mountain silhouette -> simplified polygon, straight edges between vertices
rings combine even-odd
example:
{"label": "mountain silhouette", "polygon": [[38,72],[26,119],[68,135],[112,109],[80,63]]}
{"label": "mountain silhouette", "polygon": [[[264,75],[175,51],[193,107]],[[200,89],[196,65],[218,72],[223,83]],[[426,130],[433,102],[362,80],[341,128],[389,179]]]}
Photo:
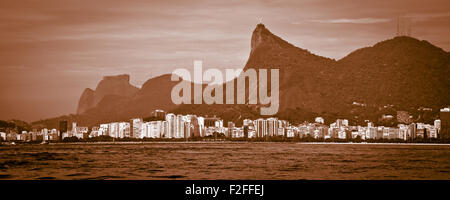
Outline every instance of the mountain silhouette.
{"label": "mountain silhouette", "polygon": [[339,72],[338,83],[346,91],[345,102],[357,101],[369,104],[385,105],[389,104],[394,105],[401,109],[424,107],[429,107],[437,109],[450,104],[450,75],[450,54],[435,46],[426,41],[421,41],[411,37],[403,36],[380,42],[371,47],[363,48],[353,52],[339,61]]}
{"label": "mountain silhouette", "polygon": [[[274,116],[294,122],[301,122],[305,120],[311,120],[317,116],[322,116],[329,120],[333,120],[337,118],[349,118],[357,114],[360,118],[374,120],[382,107],[386,105],[395,105],[398,110],[415,110],[419,107],[429,107],[435,110],[450,104],[449,92],[450,88],[449,72],[450,68],[450,53],[443,50],[425,41],[421,41],[414,38],[403,36],[380,42],[371,47],[367,47],[356,50],[340,60],[331,59],[313,54],[306,50],[293,45],[270,32],[263,24],[258,24],[252,34],[250,55],[244,69],[279,69],[280,77],[279,81],[280,103],[279,112]],[[212,105],[200,104],[176,105],[172,103],[170,95],[173,86],[178,83],[170,80],[171,75],[165,75],[150,79],[139,89],[129,85],[129,76],[126,74],[128,85],[113,81],[102,80],[95,91],[86,88],[80,99],[77,115],[72,115],[40,121],[35,123],[57,124],[51,121],[63,119],[73,120],[86,125],[93,125],[118,120],[127,120],[133,117],[146,117],[155,109],[163,109],[167,111],[183,114],[214,115],[220,116],[226,121],[235,121],[239,126],[244,118],[254,118],[261,117],[258,110],[264,105],[253,105],[249,104],[237,105]],[[362,103],[367,107],[355,109],[354,102]],[[115,84],[122,86],[114,90],[98,88],[113,88]],[[247,94],[254,91],[246,90]]]}
{"label": "mountain silhouette", "polygon": [[137,93],[139,89],[129,83],[130,77],[126,73],[122,75],[112,76],[106,76],[100,81],[95,90],[89,89],[91,88],[86,88],[80,98],[77,110],[77,114],[81,114],[94,107],[106,96],[111,95],[122,97],[130,97]]}
{"label": "mountain silhouette", "polygon": [[315,55],[304,49],[299,48],[285,41],[273,34],[260,23],[253,32],[251,44],[251,52],[244,70],[253,68],[279,69],[280,76],[279,80],[280,94],[280,111],[289,109],[306,108],[314,112],[321,112],[333,109],[332,105],[330,101],[335,87],[333,83],[333,71],[337,64],[335,60]]}

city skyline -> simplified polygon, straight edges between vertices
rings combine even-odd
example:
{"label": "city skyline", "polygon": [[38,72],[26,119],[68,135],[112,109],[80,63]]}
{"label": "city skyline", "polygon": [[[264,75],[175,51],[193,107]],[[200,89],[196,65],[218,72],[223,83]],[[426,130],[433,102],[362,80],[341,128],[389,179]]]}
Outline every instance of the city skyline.
{"label": "city skyline", "polygon": [[[366,120],[366,126],[356,125],[350,125],[348,119],[338,119],[334,122],[325,123],[324,119],[320,116],[315,118],[314,122],[307,122],[292,124],[288,121],[272,117],[268,118],[244,119],[242,125],[238,127],[232,122],[228,122],[227,127],[222,118],[216,116],[210,117],[199,116],[190,114],[185,115],[170,113],[160,110],[155,110],[148,121],[138,118],[131,119],[127,122],[123,121],[117,122],[103,123],[90,127],[77,126],[77,122],[73,122],[70,130],[67,121],[60,121],[57,129],[44,127],[39,130],[35,128],[31,131],[22,131],[11,129],[6,129],[6,132],[0,132],[0,139],[4,141],[66,141],[65,138],[89,139],[105,136],[121,139],[127,138],[132,139],[185,139],[215,137],[220,134],[229,139],[241,138],[245,140],[278,137],[291,139],[300,138],[308,138],[325,141],[338,139],[350,141],[357,140],[362,141],[373,140],[378,141],[382,139],[386,140],[407,141],[423,140],[430,139],[438,139],[445,141],[450,138],[450,107],[440,109],[441,118],[434,120],[433,125],[422,123],[401,123],[403,113],[398,114],[397,119],[399,123],[396,127],[379,125]],[[387,115],[382,117],[393,118]]]}
{"label": "city skyline", "polygon": [[[235,1],[229,3],[193,2],[178,2],[177,7],[173,3],[155,2],[148,4],[138,1],[123,3],[98,2],[80,5],[70,1],[48,1],[44,3],[28,2],[30,6],[25,8],[22,3],[3,1],[2,6],[3,11],[0,19],[5,30],[0,41],[2,45],[0,69],[1,93],[5,95],[0,100],[0,119],[8,120],[13,118],[31,121],[75,113],[78,99],[84,88],[92,88],[102,76],[126,73],[131,74],[131,84],[141,86],[147,79],[163,74],[170,73],[172,68],[189,67],[194,59],[204,59],[205,67],[242,68],[248,58],[250,33],[252,29],[260,20],[272,28],[274,32],[287,39],[295,45],[319,55],[338,59],[359,48],[372,45],[379,41],[396,36],[397,17],[406,17],[412,20],[411,36],[426,40],[448,51],[450,43],[448,36],[450,30],[446,24],[450,15],[446,6],[448,1],[435,1],[425,4],[420,1],[373,2],[367,1],[357,4],[347,1],[303,1],[299,2],[277,1],[263,1],[259,2]],[[166,10],[162,14],[159,10]]]}

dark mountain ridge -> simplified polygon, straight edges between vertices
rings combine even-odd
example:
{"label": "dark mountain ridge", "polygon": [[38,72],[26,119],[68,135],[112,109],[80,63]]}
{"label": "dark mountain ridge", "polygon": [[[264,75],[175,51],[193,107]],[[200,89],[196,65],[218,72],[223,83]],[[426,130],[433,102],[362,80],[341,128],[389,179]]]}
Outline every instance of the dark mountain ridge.
{"label": "dark mountain ridge", "polygon": [[110,95],[122,97],[130,97],[136,94],[140,89],[134,86],[129,83],[130,78],[128,74],[121,74],[123,75],[111,76],[104,76],[97,86],[95,90],[88,88],[85,89],[80,98],[77,110],[77,114],[81,114],[98,105],[99,102],[106,96],[110,96]]}
{"label": "dark mountain ridge", "polygon": [[[397,110],[416,110],[420,106],[436,109],[450,105],[449,90],[450,54],[428,42],[409,37],[398,37],[377,43],[373,46],[356,50],[338,61],[315,55],[304,49],[299,48],[273,34],[263,24],[258,24],[252,34],[250,55],[244,69],[279,69],[280,75],[279,83],[280,103],[279,111],[275,116],[295,122],[311,120],[316,116],[322,116],[329,120],[333,120],[337,118],[351,118],[356,115],[361,119],[376,120],[378,113],[385,112],[381,108],[385,105],[395,105]],[[173,104],[170,96],[172,88],[178,83],[170,80],[171,75],[163,75],[149,80],[140,88],[135,90],[125,86],[129,92],[124,95],[120,92],[103,92],[101,100],[97,98],[92,99],[99,87],[94,91],[86,90],[80,99],[88,105],[94,102],[99,101],[96,105],[76,115],[65,116],[71,120],[75,120],[82,124],[91,125],[118,120],[127,120],[133,117],[146,117],[155,109],[163,109],[167,111],[184,114],[215,115],[222,117],[227,121],[241,122],[245,118],[255,118],[260,117],[259,110],[262,105],[207,105],[203,104],[177,105]],[[353,102],[363,103],[367,107],[361,108],[355,108]],[[49,120],[45,120],[37,123],[44,123]]]}
{"label": "dark mountain ridge", "polygon": [[450,75],[450,54],[435,46],[426,41],[421,41],[410,37],[402,36],[377,43],[372,47],[363,48],[355,51],[338,61],[341,73],[338,77],[337,83],[345,88],[346,96],[346,101],[356,101],[371,104],[385,105],[390,104],[395,105],[399,108],[403,109],[423,107],[430,107],[436,109],[450,104]]}

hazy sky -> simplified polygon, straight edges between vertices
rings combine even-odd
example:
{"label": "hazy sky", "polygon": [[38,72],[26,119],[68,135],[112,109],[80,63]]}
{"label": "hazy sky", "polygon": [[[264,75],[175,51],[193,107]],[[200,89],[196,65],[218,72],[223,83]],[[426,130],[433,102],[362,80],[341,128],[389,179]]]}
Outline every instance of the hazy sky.
{"label": "hazy sky", "polygon": [[450,47],[450,1],[446,0],[363,0],[358,1],[342,0],[274,0],[258,1],[240,0],[214,1],[210,0],[188,1],[147,1],[139,0],[107,1],[103,0],[89,1],[67,0],[1,0],[0,8],[0,119],[5,120],[13,118],[32,121],[76,112],[77,102],[84,88],[89,87],[94,89],[104,75],[131,74],[131,83],[140,87],[148,78],[167,73],[171,73],[173,69],[181,67],[192,67],[193,60],[203,60],[205,68],[243,68],[249,55],[251,34],[260,18],[269,30],[293,44],[319,55],[338,59],[359,48],[372,45],[380,41],[394,37],[396,32],[396,20],[398,16],[410,17],[412,21],[412,37],[427,40],[449,52]]}

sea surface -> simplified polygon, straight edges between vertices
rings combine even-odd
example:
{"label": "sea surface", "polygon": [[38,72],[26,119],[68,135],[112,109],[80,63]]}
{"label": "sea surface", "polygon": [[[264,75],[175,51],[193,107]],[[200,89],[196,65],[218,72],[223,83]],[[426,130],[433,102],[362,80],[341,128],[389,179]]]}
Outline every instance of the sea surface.
{"label": "sea surface", "polygon": [[171,142],[173,143],[138,143],[134,144],[126,143],[102,144],[61,144],[0,146],[0,179],[177,179],[287,179],[291,180],[304,179],[362,179],[367,180],[389,179],[439,179],[450,180],[450,145],[376,144],[336,144],[284,143],[186,143]]}

